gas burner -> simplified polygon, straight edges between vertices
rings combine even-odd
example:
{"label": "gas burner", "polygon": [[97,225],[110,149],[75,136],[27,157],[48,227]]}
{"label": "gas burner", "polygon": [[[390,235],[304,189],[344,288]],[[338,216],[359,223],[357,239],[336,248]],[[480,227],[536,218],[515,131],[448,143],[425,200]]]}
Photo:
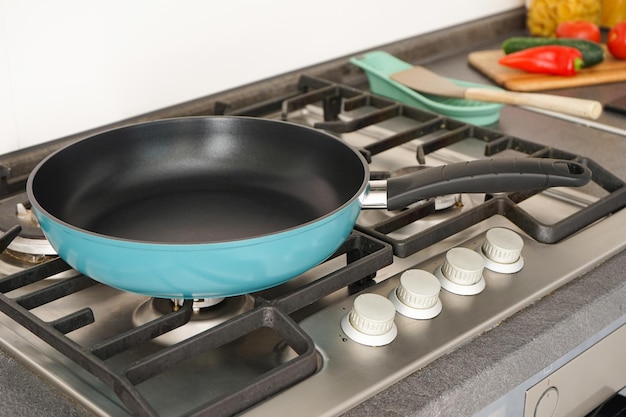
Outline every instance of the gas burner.
{"label": "gas burner", "polygon": [[9,245],[5,251],[9,262],[12,260],[31,264],[35,264],[48,260],[50,256],[56,255],[56,252],[45,237],[35,217],[32,212],[30,203],[24,193],[4,200],[0,205],[0,230],[7,231],[16,225],[20,225],[21,229],[19,234]]}
{"label": "gas burner", "polygon": [[[374,231],[381,234],[376,236],[383,239],[387,238],[401,242],[410,237],[420,233],[424,233],[438,225],[462,215],[471,210],[484,204],[485,200],[485,194],[472,193],[474,194],[453,194],[441,196],[416,202],[400,210],[362,210],[357,221],[357,226],[363,228],[369,232]],[[391,172],[375,172],[375,179],[381,179],[405,174],[409,172],[425,168],[425,166],[411,166]],[[402,250],[395,252],[396,256],[405,257]]]}
{"label": "gas burner", "polygon": [[[451,195],[446,195],[435,197],[435,211],[442,211],[450,208],[456,206],[462,206],[461,194],[449,194]],[[390,173],[390,177],[397,177],[418,171],[431,168],[431,166],[425,165],[416,165],[402,168],[395,170]]]}
{"label": "gas burner", "polygon": [[[10,274],[24,268],[45,262],[54,258],[54,256],[48,255],[27,253],[7,248],[0,255],[0,272],[2,272],[6,269],[8,269]],[[15,271],[12,269],[15,268]]]}
{"label": "gas burner", "polygon": [[[385,180],[391,178],[399,177],[413,172],[431,168],[430,166],[424,165],[415,165],[413,166],[406,166],[406,167],[391,171],[374,171],[370,173],[370,179],[375,180]],[[463,205],[461,199],[461,194],[452,194],[435,197],[434,200],[434,207],[435,211],[443,211],[452,207],[460,207]],[[403,209],[389,212],[391,214],[403,211],[419,205],[423,205],[423,202],[417,202]],[[381,212],[385,210],[377,210]]]}
{"label": "gas burner", "polygon": [[[186,324],[163,335],[153,340],[160,344],[169,346],[214,327],[232,318],[252,309],[254,305],[254,298],[248,294],[225,298],[211,298],[194,300],[193,307],[193,313],[190,319]],[[132,320],[134,326],[139,326],[152,321],[166,314],[177,310],[182,304],[181,300],[174,300],[162,298],[150,298],[137,307],[133,313]]]}

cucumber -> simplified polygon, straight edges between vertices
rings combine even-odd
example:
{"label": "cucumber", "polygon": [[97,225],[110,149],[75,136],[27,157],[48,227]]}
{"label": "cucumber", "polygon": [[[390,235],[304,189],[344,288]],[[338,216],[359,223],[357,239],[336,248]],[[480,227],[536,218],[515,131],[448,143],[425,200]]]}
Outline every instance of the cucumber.
{"label": "cucumber", "polygon": [[583,59],[584,67],[589,67],[598,64],[604,60],[604,49],[600,44],[590,41],[581,39],[565,38],[531,37],[512,37],[504,41],[502,45],[503,51],[508,54],[533,47],[548,45],[559,45],[568,46],[576,48],[581,52]]}

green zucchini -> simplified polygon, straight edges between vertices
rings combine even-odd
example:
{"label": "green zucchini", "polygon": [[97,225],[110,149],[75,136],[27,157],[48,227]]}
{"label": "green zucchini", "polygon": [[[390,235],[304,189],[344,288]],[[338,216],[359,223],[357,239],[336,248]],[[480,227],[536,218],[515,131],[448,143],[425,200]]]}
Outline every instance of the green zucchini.
{"label": "green zucchini", "polygon": [[604,60],[604,48],[599,44],[588,40],[568,38],[529,37],[513,37],[505,40],[502,45],[503,51],[508,54],[533,47],[548,45],[557,45],[570,46],[576,48],[581,52],[583,59],[584,67],[589,67],[598,64]]}

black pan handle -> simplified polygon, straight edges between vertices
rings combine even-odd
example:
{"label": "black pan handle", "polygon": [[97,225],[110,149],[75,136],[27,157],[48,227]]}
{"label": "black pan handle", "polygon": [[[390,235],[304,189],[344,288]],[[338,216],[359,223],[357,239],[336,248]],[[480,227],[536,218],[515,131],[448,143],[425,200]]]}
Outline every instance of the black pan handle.
{"label": "black pan handle", "polygon": [[399,209],[426,198],[459,193],[488,193],[538,190],[558,186],[578,187],[586,184],[592,179],[592,173],[589,168],[575,161],[544,158],[498,158],[456,163],[429,168],[387,180],[387,208],[391,210]]}

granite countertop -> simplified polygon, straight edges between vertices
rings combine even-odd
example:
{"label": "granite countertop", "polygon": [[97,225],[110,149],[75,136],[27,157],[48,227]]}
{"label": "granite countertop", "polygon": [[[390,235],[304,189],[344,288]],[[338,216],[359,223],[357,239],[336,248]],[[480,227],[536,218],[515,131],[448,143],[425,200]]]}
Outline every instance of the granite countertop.
{"label": "granite countertop", "polygon": [[[622,251],[593,270],[576,279],[506,320],[497,326],[359,405],[345,415],[351,417],[382,416],[450,416],[473,415],[608,326],[623,318],[626,312],[626,251]],[[589,157],[607,168],[622,179],[626,181],[626,166],[623,162],[626,151],[626,137],[518,108],[506,106],[495,128],[518,137],[564,149]],[[86,416],[90,414],[0,350],[0,416]],[[487,42],[481,41],[449,56],[433,53],[433,58],[422,63],[450,77],[478,82],[489,82],[466,64],[466,56],[471,50],[495,48],[507,34],[500,30]],[[604,102],[626,95],[626,82],[599,86],[555,91],[554,94],[592,98]],[[599,121],[626,130],[626,117],[606,112]],[[389,46],[388,50],[393,53],[404,50],[406,43]]]}

